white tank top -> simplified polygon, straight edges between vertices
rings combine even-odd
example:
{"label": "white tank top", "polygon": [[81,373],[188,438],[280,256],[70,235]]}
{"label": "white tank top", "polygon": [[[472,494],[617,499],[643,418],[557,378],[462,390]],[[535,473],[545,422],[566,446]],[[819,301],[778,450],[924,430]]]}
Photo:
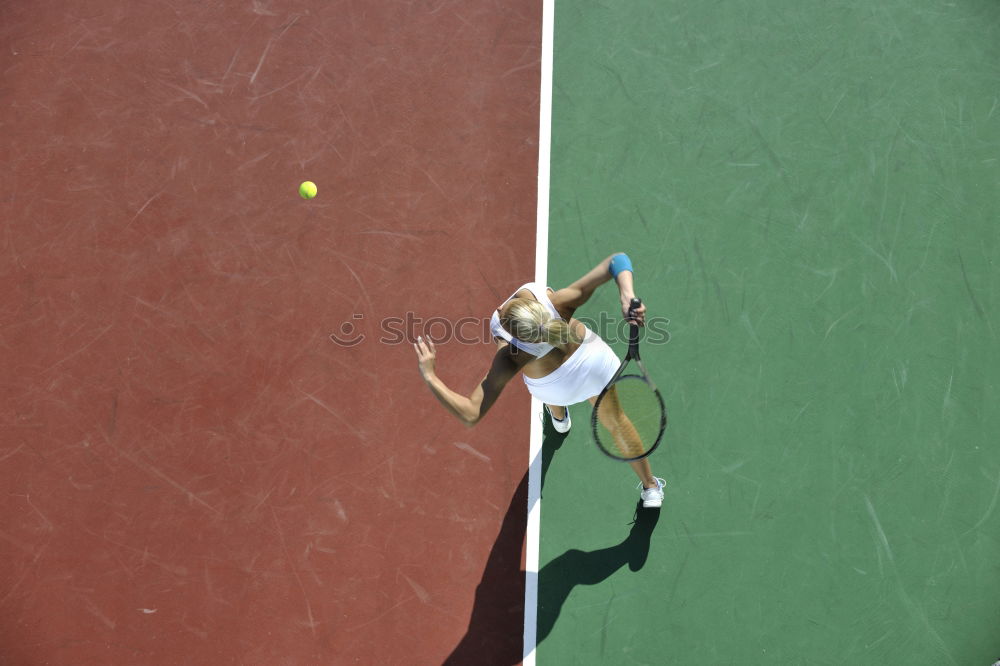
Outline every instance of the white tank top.
{"label": "white tank top", "polygon": [[[547,343],[533,343],[520,340],[514,337],[504,329],[500,322],[498,311],[494,310],[490,323],[491,332],[493,336],[507,341],[518,349],[540,358],[552,350],[553,346]],[[525,289],[530,291],[537,301],[543,305],[550,313],[554,319],[561,319],[560,315],[548,297],[546,288],[532,281],[521,286],[502,304],[498,310],[516,296],[517,292]]]}

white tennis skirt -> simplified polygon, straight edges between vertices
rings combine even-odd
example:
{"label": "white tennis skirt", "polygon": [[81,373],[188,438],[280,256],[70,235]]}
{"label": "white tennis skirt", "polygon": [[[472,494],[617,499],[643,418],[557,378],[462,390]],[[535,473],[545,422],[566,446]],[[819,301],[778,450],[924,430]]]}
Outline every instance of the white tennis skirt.
{"label": "white tennis skirt", "polygon": [[523,377],[525,384],[532,395],[545,403],[560,406],[566,406],[585,401],[600,394],[620,366],[621,361],[603,339],[588,328],[583,342],[577,349],[563,364],[551,373],[541,378]]}

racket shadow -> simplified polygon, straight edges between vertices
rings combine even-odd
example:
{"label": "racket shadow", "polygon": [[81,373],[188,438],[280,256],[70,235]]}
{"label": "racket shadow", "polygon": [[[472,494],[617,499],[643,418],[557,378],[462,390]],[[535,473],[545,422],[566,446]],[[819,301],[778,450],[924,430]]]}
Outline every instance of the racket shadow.
{"label": "racket shadow", "polygon": [[551,632],[567,599],[574,588],[580,585],[594,585],[602,582],[621,569],[627,566],[632,573],[641,570],[647,561],[652,534],[660,517],[660,509],[643,509],[639,500],[636,505],[634,517],[628,535],[619,543],[613,546],[591,551],[571,549],[547,563],[539,573],[539,589],[536,644],[540,644]]}

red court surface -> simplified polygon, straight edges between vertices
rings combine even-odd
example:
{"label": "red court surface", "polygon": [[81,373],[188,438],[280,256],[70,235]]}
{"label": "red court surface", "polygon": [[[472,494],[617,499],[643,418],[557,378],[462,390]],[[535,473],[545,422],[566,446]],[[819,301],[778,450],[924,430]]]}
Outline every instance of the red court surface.
{"label": "red court surface", "polygon": [[[379,342],[381,317],[484,316],[533,271],[541,8],[538,2],[253,1],[220,3],[101,0],[80,5],[32,1],[0,3],[0,155],[6,168],[0,174],[0,355],[3,371],[0,455],[4,504],[0,528],[0,663],[18,664],[435,664],[459,649],[452,663],[516,663],[521,647],[523,577],[520,573],[529,401],[523,386],[513,386],[481,425],[472,431],[449,419],[422,384],[410,344]],[[491,346],[445,342],[439,346],[439,374],[459,390],[470,391],[490,361]],[[329,338],[348,321],[366,338],[354,347],[338,346]],[[295,191],[306,178],[319,184],[319,197],[303,202]]]}

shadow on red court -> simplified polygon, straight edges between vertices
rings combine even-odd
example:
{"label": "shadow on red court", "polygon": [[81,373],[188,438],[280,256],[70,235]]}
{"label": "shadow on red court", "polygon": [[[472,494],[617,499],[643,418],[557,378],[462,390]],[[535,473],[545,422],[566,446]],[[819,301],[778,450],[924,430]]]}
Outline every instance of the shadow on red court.
{"label": "shadow on red court", "polygon": [[521,566],[522,545],[526,528],[526,517],[528,476],[526,472],[513,496],[490,554],[481,581],[477,587],[468,631],[444,663],[450,666],[505,664],[510,665],[521,663],[525,573]]}

